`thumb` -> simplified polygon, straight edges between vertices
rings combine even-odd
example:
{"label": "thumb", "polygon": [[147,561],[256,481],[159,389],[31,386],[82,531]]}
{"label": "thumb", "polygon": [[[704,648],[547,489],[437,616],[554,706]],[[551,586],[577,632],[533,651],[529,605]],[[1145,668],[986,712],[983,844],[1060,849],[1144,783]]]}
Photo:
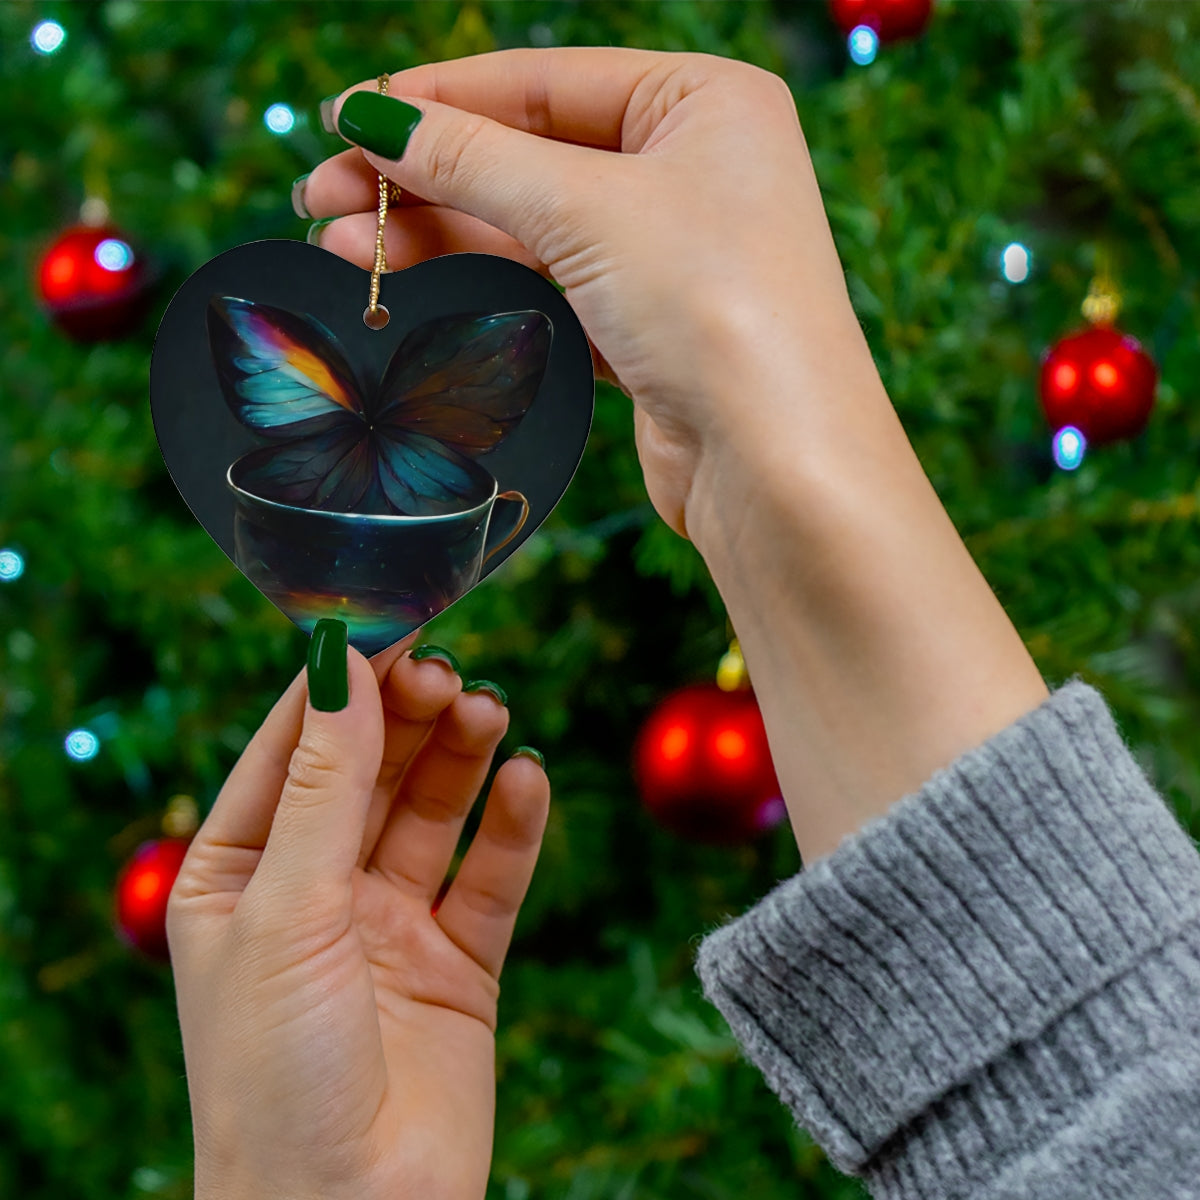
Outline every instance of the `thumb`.
{"label": "thumb", "polygon": [[598,171],[612,171],[617,155],[553,140],[512,128],[484,116],[421,97],[410,100],[366,90],[351,91],[333,111],[331,124],[342,137],[361,148],[373,168],[423,199],[474,216],[520,241],[544,263],[562,259],[573,248],[556,244],[551,254],[546,246],[551,235],[560,240],[564,227],[573,228],[586,194],[580,191],[578,180],[594,180]]}
{"label": "thumb", "polygon": [[307,674],[308,694],[299,742],[291,758],[269,834],[255,877],[260,887],[298,899],[316,890],[328,896],[347,886],[360,854],[370,802],[378,779],[384,745],[384,718],[377,680],[368,660],[347,645],[347,626],[339,620],[321,620],[315,628],[310,645]]}

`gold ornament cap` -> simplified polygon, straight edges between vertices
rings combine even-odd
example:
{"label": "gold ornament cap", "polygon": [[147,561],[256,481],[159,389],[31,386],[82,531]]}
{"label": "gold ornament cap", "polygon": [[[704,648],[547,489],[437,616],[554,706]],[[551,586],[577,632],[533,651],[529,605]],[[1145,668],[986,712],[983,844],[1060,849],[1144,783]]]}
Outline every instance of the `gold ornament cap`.
{"label": "gold ornament cap", "polygon": [[719,688],[724,691],[734,691],[750,688],[747,669],[737,638],[733,638],[726,653],[722,657],[717,669],[716,680]]}
{"label": "gold ornament cap", "polygon": [[166,836],[174,838],[190,838],[195,834],[199,826],[198,807],[194,797],[184,794],[178,794],[170,798],[161,824],[163,832]]}
{"label": "gold ornament cap", "polygon": [[1111,270],[1111,257],[1107,250],[1102,247],[1097,250],[1096,261],[1096,272],[1091,282],[1088,294],[1081,306],[1082,315],[1091,325],[1110,326],[1115,323],[1121,308],[1121,296]]}

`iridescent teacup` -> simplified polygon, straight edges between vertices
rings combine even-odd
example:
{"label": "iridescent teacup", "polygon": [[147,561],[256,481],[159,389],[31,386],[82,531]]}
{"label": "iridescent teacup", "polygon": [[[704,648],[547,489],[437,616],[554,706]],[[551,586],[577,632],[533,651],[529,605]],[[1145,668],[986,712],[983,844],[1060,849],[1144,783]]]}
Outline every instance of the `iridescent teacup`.
{"label": "iridescent teacup", "polygon": [[[460,511],[429,516],[342,513],[303,508],[268,499],[240,487],[250,456],[244,456],[229,467],[226,480],[236,499],[234,532],[235,560],[241,571],[285,614],[308,633],[321,618],[339,618],[347,623],[350,643],[366,655],[388,647],[460,598],[477,583],[488,560],[517,536],[528,517],[529,503],[519,491],[499,492],[496,479],[475,463],[479,478],[478,502]],[[498,499],[512,506],[493,528],[493,509]]]}

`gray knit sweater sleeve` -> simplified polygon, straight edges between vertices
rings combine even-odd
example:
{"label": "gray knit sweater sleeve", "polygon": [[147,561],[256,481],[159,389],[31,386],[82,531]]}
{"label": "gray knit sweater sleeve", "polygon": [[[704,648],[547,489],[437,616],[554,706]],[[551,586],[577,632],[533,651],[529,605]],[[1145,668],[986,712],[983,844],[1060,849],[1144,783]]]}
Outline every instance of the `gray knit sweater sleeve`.
{"label": "gray knit sweater sleeve", "polygon": [[1200,1198],[1200,854],[1129,753],[1101,694],[1075,679],[1026,716],[959,759],[823,858],[774,889],[750,911],[705,937],[695,965],[707,997],[724,1015],[748,1058],[841,1170],[862,1176],[880,1200],[1103,1200]]}

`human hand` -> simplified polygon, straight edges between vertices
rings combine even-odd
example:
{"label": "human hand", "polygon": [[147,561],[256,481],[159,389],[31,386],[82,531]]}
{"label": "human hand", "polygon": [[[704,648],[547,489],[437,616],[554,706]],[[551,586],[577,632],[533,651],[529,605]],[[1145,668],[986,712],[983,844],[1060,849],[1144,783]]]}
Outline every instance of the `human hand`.
{"label": "human hand", "polygon": [[385,239],[393,270],[448,252],[478,251],[511,257],[557,280],[590,337],[598,371],[632,396],[637,446],[650,499],[667,524],[693,541],[709,567],[738,635],[763,714],[775,766],[804,861],[819,857],[949,762],[1042,702],[1047,690],[1022,641],[964,546],[904,434],[852,306],[792,97],[779,77],[732,59],[612,47],[505,51],[414,68],[390,76],[388,98],[367,81],[323,105],[323,118],[358,146],[315,167],[297,197],[313,217],[338,218],[320,229],[320,245],[365,267],[373,264],[378,171],[412,194],[391,211]]}
{"label": "human hand", "polygon": [[488,691],[465,692],[455,669],[434,659],[413,660],[402,643],[370,661],[348,651],[348,702],[339,712],[313,709],[303,673],[289,687],[247,747],[191,845],[170,897],[167,920],[195,1137],[197,1200],[400,1200],[477,1200],[485,1193],[491,1158],[495,1099],[494,1040],[501,969],[535,864],[548,812],[549,784],[539,764],[523,755],[508,760],[496,775],[477,833],[436,913],[432,912],[464,823],[508,724],[508,710]]}
{"label": "human hand", "polygon": [[[319,164],[301,186],[296,205],[303,215],[335,219],[318,230],[321,246],[367,268],[374,263],[378,171],[405,188],[405,201],[391,209],[385,235],[389,267],[394,270],[446,253],[475,251],[511,257],[559,282],[591,341],[598,374],[618,384],[635,402],[635,433],[650,499],[670,526],[693,539],[711,507],[725,498],[723,457],[739,444],[803,443],[802,429],[817,422],[833,371],[842,391],[851,366],[879,391],[878,376],[853,310],[791,94],[781,78],[745,63],[711,56],[610,48],[509,50],[414,68],[391,76],[387,98],[365,82],[322,108],[329,125],[360,146]],[[792,388],[755,387],[757,361],[786,359]],[[398,158],[409,111],[408,100],[423,114]]]}

